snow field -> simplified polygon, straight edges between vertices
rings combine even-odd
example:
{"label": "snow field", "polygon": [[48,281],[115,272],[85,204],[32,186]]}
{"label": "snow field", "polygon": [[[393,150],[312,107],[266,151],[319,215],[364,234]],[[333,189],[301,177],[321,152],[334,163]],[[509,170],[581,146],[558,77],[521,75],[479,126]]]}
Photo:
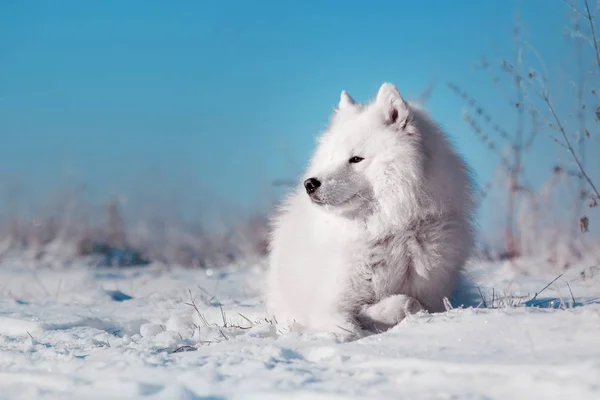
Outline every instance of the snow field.
{"label": "snow field", "polygon": [[[470,275],[486,300],[486,307],[451,309],[443,313],[413,315],[388,332],[347,343],[331,334],[297,332],[266,318],[260,291],[263,272],[261,264],[215,271],[152,266],[140,269],[94,269],[86,268],[44,269],[15,264],[0,266],[0,399],[104,399],[108,398],[189,399],[390,399],[522,399],[600,399],[600,284],[600,269],[593,267],[572,268],[536,297],[538,308],[523,305],[558,275],[539,273],[536,278],[521,275],[507,264],[480,264],[473,265]],[[571,308],[573,297],[579,306]]]}

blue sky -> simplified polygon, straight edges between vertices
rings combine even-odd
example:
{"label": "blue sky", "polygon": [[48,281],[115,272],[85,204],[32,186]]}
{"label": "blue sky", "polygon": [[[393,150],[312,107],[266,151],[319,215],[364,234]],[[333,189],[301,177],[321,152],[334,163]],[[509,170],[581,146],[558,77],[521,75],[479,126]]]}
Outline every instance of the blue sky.
{"label": "blue sky", "polygon": [[[361,102],[373,97],[382,81],[393,81],[408,99],[417,97],[434,78],[437,84],[428,105],[433,117],[444,126],[477,175],[478,183],[487,181],[499,163],[497,158],[486,150],[462,121],[462,105],[444,84],[451,79],[477,97],[510,130],[515,115],[505,95],[493,84],[490,73],[473,71],[472,65],[485,55],[493,62],[514,53],[511,32],[518,3],[526,35],[551,66],[560,64],[568,50],[561,33],[567,21],[565,4],[558,0],[529,0],[520,2],[493,0],[344,2],[324,1],[67,1],[53,2],[4,0],[0,4],[0,179],[17,184],[32,197],[42,197],[66,179],[87,183],[94,195],[172,192],[196,198],[202,196],[249,208],[274,196],[268,182],[275,178],[295,178],[302,170],[314,144],[314,136],[323,128],[343,88]],[[529,171],[533,181],[545,176],[558,151],[544,136]]]}

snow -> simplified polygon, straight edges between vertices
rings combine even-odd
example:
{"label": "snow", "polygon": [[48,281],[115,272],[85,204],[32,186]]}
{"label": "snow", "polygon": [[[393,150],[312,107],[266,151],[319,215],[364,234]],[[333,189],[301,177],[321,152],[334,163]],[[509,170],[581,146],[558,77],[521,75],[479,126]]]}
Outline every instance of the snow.
{"label": "snow", "polygon": [[348,342],[327,333],[301,333],[266,318],[261,295],[262,265],[235,266],[213,271],[153,265],[143,268],[112,269],[75,266],[46,269],[14,261],[0,265],[0,399],[93,399],[120,398],[178,399],[383,399],[394,398],[421,399],[568,399],[600,399],[600,268],[586,264],[568,270],[535,298],[537,307],[527,307],[523,304],[559,275],[556,271],[543,270],[527,275],[508,263],[477,263],[470,268],[470,275],[486,300],[486,307],[454,308],[442,313],[413,315],[388,332]]}

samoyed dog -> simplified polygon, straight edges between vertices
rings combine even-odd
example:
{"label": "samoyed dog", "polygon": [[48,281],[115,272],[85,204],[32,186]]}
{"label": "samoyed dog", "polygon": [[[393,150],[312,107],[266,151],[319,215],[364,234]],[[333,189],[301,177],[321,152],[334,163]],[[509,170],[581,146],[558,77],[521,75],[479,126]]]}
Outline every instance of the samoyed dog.
{"label": "samoyed dog", "polygon": [[320,136],[306,172],[296,188],[287,196],[272,221],[269,267],[266,284],[267,310],[276,320],[306,331],[321,331],[362,336],[365,331],[380,332],[393,327],[409,313],[444,311],[444,298],[450,298],[459,274],[473,247],[472,213],[473,209],[471,180],[465,163],[454,150],[440,127],[420,108],[404,99],[393,84],[383,83],[374,100],[366,104],[357,103],[344,90],[328,127]]}

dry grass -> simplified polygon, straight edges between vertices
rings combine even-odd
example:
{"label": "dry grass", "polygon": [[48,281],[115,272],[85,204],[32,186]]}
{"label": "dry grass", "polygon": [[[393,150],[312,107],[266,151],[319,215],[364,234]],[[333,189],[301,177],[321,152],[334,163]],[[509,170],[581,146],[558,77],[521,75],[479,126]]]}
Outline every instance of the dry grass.
{"label": "dry grass", "polygon": [[[103,259],[101,255],[114,254],[113,261],[122,254],[135,254],[142,260],[170,265],[211,268],[243,261],[250,262],[258,260],[266,254],[267,216],[260,213],[241,215],[230,223],[209,227],[197,220],[172,217],[163,211],[139,215],[129,212],[143,205],[124,205],[115,198],[97,206],[85,201],[83,194],[68,190],[66,195],[57,196],[54,206],[47,206],[28,213],[0,214],[0,260],[12,257],[19,257],[29,262],[50,265],[68,263],[86,256],[92,263]],[[173,211],[177,209],[177,205],[173,205]]]}
{"label": "dry grass", "polygon": [[[484,57],[478,68],[488,74],[497,85],[499,94],[514,109],[514,119],[495,117],[489,110],[497,107],[482,104],[459,84],[452,82],[447,85],[464,105],[464,120],[476,137],[497,161],[496,173],[482,186],[478,199],[480,205],[492,202],[495,213],[504,213],[503,233],[492,238],[480,236],[480,256],[487,258],[513,259],[544,254],[549,263],[565,268],[582,259],[598,257],[600,242],[597,235],[588,234],[598,222],[598,212],[593,210],[600,198],[597,181],[600,177],[590,158],[589,149],[598,148],[598,123],[600,119],[600,97],[594,88],[600,84],[600,59],[596,29],[599,8],[591,9],[588,0],[581,0],[576,3],[566,2],[565,11],[572,10],[572,19],[565,23],[566,41],[573,52],[572,59],[564,61],[566,65],[548,67],[534,46],[524,35],[524,25],[517,17],[513,30],[514,54],[510,57],[499,57],[493,62]],[[541,162],[548,165],[547,159],[539,159],[541,145],[548,141],[561,150],[547,172],[545,182],[538,180],[532,182],[527,172]],[[564,80],[550,74],[559,70],[564,73],[568,75]],[[558,33],[564,27],[557,27]]]}

